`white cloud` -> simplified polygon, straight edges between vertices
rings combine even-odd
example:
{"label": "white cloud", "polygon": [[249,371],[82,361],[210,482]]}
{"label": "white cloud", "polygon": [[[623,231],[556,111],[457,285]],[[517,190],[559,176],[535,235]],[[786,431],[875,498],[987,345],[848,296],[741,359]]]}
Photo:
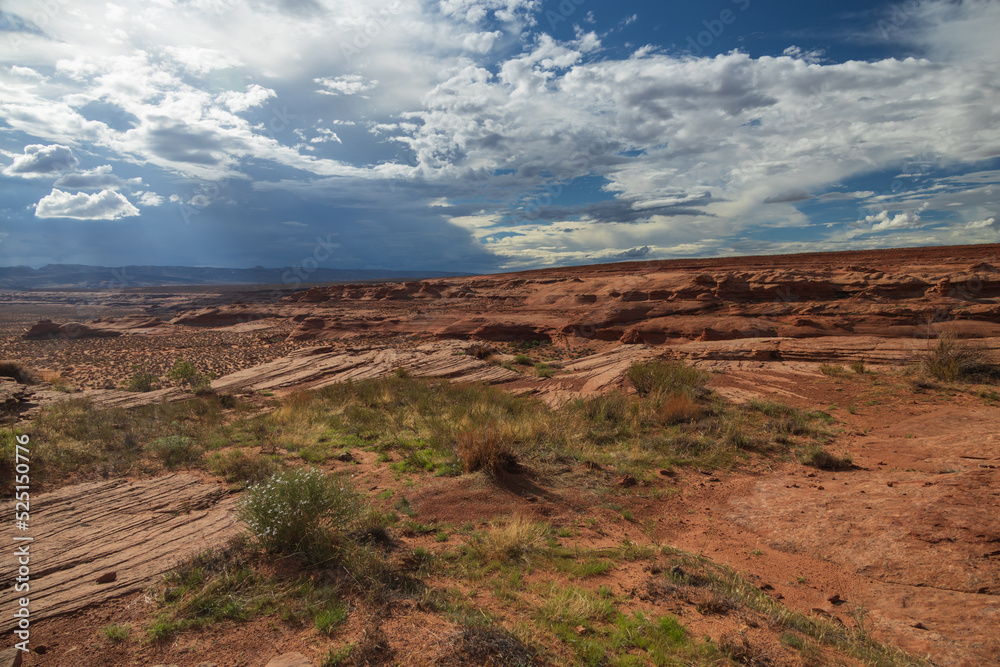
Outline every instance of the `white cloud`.
{"label": "white cloud", "polygon": [[368,80],[359,75],[346,75],[335,78],[321,77],[314,79],[314,81],[323,87],[316,92],[323,94],[330,95],[358,95],[373,89],[380,83],[376,80]]}
{"label": "white cloud", "polygon": [[463,40],[463,46],[465,50],[472,51],[478,53],[484,54],[490,51],[496,42],[503,34],[500,30],[499,31],[485,32],[471,33],[465,36]]}
{"label": "white cloud", "polygon": [[268,99],[276,97],[275,91],[255,84],[250,84],[247,88],[245,92],[241,93],[233,91],[227,91],[219,95],[216,100],[224,105],[233,113],[238,113],[260,105]]}
{"label": "white cloud", "polygon": [[982,229],[996,227],[996,221],[995,217],[991,217],[986,219],[967,223],[965,226],[966,229]]}
{"label": "white cloud", "polygon": [[99,193],[90,195],[83,193],[72,194],[54,188],[51,193],[42,198],[35,207],[35,215],[39,218],[69,218],[83,220],[110,220],[139,215],[139,210],[120,194],[112,190],[104,190]]}
{"label": "white cloud", "polygon": [[288,220],[289,221],[284,221],[279,224],[291,227],[307,227],[308,225],[304,223],[298,221]]}
{"label": "white cloud", "polygon": [[913,211],[906,211],[893,216],[886,209],[875,215],[868,215],[860,224],[871,224],[871,231],[885,231],[903,229],[907,229],[921,226],[921,217],[919,212]]}
{"label": "white cloud", "polygon": [[75,169],[79,164],[70,147],[58,144],[50,145],[32,144],[24,147],[22,155],[15,157],[11,165],[4,169],[3,173],[9,176],[17,176],[27,178],[47,177]]}
{"label": "white cloud", "polygon": [[165,201],[163,197],[151,191],[137,191],[133,194],[138,198],[138,203],[143,206],[156,207],[161,206]]}
{"label": "white cloud", "polygon": [[342,143],[342,141],[335,131],[324,128],[317,128],[317,136],[309,140],[312,144],[331,142]]}
{"label": "white cloud", "polygon": [[102,165],[92,169],[76,173],[65,174],[53,184],[57,187],[64,187],[78,189],[119,189],[128,185],[141,185],[141,178],[134,178],[126,181],[113,174],[111,165]]}
{"label": "white cloud", "polygon": [[239,66],[243,64],[239,58],[216,49],[193,46],[168,46],[164,50],[170,57],[190,72],[198,74],[205,74],[214,70]]}

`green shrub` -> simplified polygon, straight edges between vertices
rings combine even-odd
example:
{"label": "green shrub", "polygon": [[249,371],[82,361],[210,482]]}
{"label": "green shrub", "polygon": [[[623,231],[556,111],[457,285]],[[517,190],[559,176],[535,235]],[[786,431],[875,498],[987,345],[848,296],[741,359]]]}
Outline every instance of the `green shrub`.
{"label": "green shrub", "polygon": [[243,450],[234,450],[226,453],[214,453],[210,459],[210,465],[213,472],[231,483],[250,484],[261,482],[272,476],[279,469],[279,464],[271,458],[257,454],[248,454]]}
{"label": "green shrub", "polygon": [[182,359],[177,359],[174,365],[168,374],[169,379],[178,380],[188,386],[196,393],[205,393],[210,390],[210,383],[213,378],[212,374],[204,374],[199,371],[193,363]]}
{"label": "green shrub", "polygon": [[190,437],[179,435],[172,435],[153,440],[146,448],[164,463],[165,467],[172,468],[181,465],[194,463],[200,460],[202,456],[202,450]]}
{"label": "green shrub", "polygon": [[126,390],[134,392],[148,392],[152,390],[154,383],[159,379],[156,375],[149,371],[149,369],[138,365],[133,365],[132,368],[133,373],[126,385]]}
{"label": "green shrub", "polygon": [[102,628],[101,633],[107,640],[113,643],[120,643],[124,642],[128,639],[130,631],[130,626],[127,624],[112,623]]}
{"label": "green shrub", "polygon": [[659,394],[680,393],[693,397],[698,397],[703,393],[708,377],[705,373],[678,360],[677,362],[663,362],[637,363],[632,365],[626,373],[626,377],[633,385],[640,396]]}
{"label": "green shrub", "polygon": [[515,364],[524,365],[532,365],[533,362],[529,356],[525,354],[517,354],[513,360]]}
{"label": "green shrub", "polygon": [[544,363],[540,362],[534,365],[535,370],[538,377],[549,378],[553,376],[555,372],[553,368]]}
{"label": "green shrub", "polygon": [[291,469],[275,474],[267,481],[252,487],[247,491],[237,511],[237,517],[245,522],[256,545],[267,552],[301,556],[308,562],[316,564],[337,560],[343,556],[347,535],[364,512],[360,496],[348,479],[336,474],[329,475],[318,469]]}
{"label": "green shrub", "polygon": [[948,331],[939,335],[936,346],[925,353],[921,358],[923,369],[930,375],[939,380],[950,382],[972,379],[978,377],[989,377],[996,373],[996,369],[989,363],[984,352],[971,344],[958,338],[955,333]]}
{"label": "green shrub", "polygon": [[836,364],[827,364],[825,363],[820,365],[819,369],[822,374],[832,377],[842,377],[847,375],[847,370],[842,365]]}

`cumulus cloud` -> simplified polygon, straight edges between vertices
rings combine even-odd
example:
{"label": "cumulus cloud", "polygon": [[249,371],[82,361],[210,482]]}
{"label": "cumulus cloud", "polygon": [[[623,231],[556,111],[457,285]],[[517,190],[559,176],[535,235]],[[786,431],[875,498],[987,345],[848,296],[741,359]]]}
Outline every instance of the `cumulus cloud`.
{"label": "cumulus cloud", "polygon": [[228,108],[231,112],[238,113],[260,105],[268,99],[276,97],[275,91],[261,86],[257,84],[252,84],[247,87],[246,92],[241,93],[234,91],[227,91],[219,95],[216,99]]}
{"label": "cumulus cloud", "polygon": [[39,218],[69,218],[83,220],[112,220],[139,215],[139,210],[120,194],[112,190],[106,190],[90,195],[83,193],[72,194],[58,189],[53,189],[50,194],[42,198],[35,207],[35,215]]}
{"label": "cumulus cloud", "polygon": [[877,214],[866,216],[864,220],[858,223],[871,225],[871,231],[887,231],[892,230],[907,229],[921,226],[921,217],[919,212],[915,211],[906,211],[892,216],[888,210],[884,210]]}
{"label": "cumulus cloud", "polygon": [[46,177],[73,170],[79,165],[79,161],[68,146],[58,144],[50,145],[32,144],[24,147],[23,154],[14,158],[13,163],[4,169],[3,174],[28,178]]}
{"label": "cumulus cloud", "polygon": [[150,207],[157,207],[162,205],[165,201],[163,197],[151,191],[137,191],[134,193],[138,200],[139,204]]}
{"label": "cumulus cloud", "polygon": [[324,77],[314,79],[315,82],[323,87],[316,91],[321,94],[332,95],[358,95],[373,89],[380,83],[376,80],[369,80],[362,76],[358,75],[346,75],[334,78]]}
{"label": "cumulus cloud", "polygon": [[53,184],[57,187],[63,187],[79,189],[120,189],[128,185],[137,185],[142,183],[141,178],[134,178],[126,181],[113,174],[111,165],[103,165],[77,173],[65,174]]}

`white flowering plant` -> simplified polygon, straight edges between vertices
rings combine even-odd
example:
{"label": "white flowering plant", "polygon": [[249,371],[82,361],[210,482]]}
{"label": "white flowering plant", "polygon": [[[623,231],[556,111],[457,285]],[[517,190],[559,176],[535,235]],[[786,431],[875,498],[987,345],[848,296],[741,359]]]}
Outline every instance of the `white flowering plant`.
{"label": "white flowering plant", "polygon": [[237,510],[237,517],[244,522],[257,546],[267,552],[298,555],[313,563],[326,562],[337,559],[346,536],[363,513],[361,498],[349,479],[317,469],[307,468],[287,470],[277,473],[267,480],[248,489]]}

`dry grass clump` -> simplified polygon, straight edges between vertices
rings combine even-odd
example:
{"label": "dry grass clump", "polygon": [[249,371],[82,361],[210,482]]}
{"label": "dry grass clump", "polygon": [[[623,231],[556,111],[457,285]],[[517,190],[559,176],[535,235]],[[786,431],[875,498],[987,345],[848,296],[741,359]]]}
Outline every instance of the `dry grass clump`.
{"label": "dry grass clump", "polygon": [[927,350],[920,359],[923,370],[936,379],[948,382],[954,382],[979,378],[988,378],[998,373],[996,367],[990,363],[984,351],[967,341],[960,339],[953,331],[946,331],[939,335],[936,346]]}
{"label": "dry grass clump", "polygon": [[630,367],[626,374],[627,379],[631,382],[640,396],[645,396],[657,394],[685,394],[693,398],[700,396],[704,391],[704,386],[708,379],[707,374],[680,361],[670,362],[637,363]]}
{"label": "dry grass clump", "polygon": [[848,469],[852,467],[852,459],[849,454],[835,455],[827,451],[821,445],[812,445],[803,452],[801,459],[804,464],[821,469],[833,471]]}
{"label": "dry grass clump", "polygon": [[536,664],[536,652],[511,634],[501,629],[465,627],[454,638],[452,644],[453,655],[444,658],[436,663],[444,667],[472,665],[494,665],[498,667],[526,667]]}
{"label": "dry grass clump", "polygon": [[696,420],[705,414],[705,408],[686,394],[672,394],[662,400],[656,410],[661,424],[670,425]]}
{"label": "dry grass clump", "polygon": [[485,428],[459,432],[456,436],[455,452],[467,473],[482,471],[495,479],[502,479],[506,474],[517,471],[518,465],[514,445],[495,428]]}
{"label": "dry grass clump", "polygon": [[545,539],[549,533],[549,528],[546,524],[534,522],[523,516],[518,515],[510,518],[505,522],[491,525],[485,532],[475,535],[469,545],[471,552],[485,562],[496,562],[511,563],[526,562],[531,556],[545,546]]}
{"label": "dry grass clump", "polygon": [[11,378],[22,384],[31,384],[35,382],[35,378],[26,365],[19,362],[11,360],[0,360],[0,377],[4,377]]}

